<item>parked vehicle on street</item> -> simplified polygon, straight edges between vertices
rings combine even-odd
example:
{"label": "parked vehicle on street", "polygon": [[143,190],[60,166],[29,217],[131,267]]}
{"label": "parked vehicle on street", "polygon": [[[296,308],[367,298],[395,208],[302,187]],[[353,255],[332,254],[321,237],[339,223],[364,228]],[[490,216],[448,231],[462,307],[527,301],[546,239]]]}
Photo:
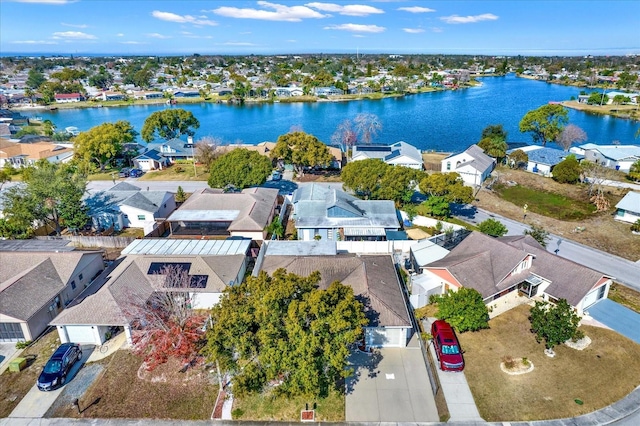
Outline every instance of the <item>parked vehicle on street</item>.
{"label": "parked vehicle on street", "polygon": [[120,178],[125,178],[129,177],[130,171],[130,169],[128,168],[124,168],[120,170],[119,175]]}
{"label": "parked vehicle on street", "polygon": [[53,390],[65,384],[69,372],[75,363],[82,358],[82,352],[80,346],[74,343],[65,343],[60,345],[47,362],[37,381],[37,387],[42,391],[48,391]]}
{"label": "parked vehicle on street", "polygon": [[431,331],[434,347],[440,366],[443,371],[462,371],[464,368],[464,361],[461,349],[454,331],[450,324],[443,320],[436,320],[432,325]]}
{"label": "parked vehicle on street", "polygon": [[129,172],[129,177],[136,178],[137,178],[143,175],[143,174],[142,170],[138,169],[131,169]]}

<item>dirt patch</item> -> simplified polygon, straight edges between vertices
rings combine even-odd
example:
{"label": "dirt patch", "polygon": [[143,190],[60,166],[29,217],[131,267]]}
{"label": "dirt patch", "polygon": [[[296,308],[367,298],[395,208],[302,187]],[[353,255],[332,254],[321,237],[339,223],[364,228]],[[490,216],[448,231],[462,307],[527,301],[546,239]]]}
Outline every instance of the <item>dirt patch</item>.
{"label": "dirt patch", "polygon": [[341,183],[341,176],[339,170],[332,170],[328,171],[307,172],[301,176],[297,176],[295,179],[296,182],[332,182]]}
{"label": "dirt patch", "polygon": [[636,312],[640,313],[640,292],[619,284],[615,282],[611,287],[608,296],[608,298]]}
{"label": "dirt patch", "polygon": [[[538,214],[531,211],[527,211],[526,223],[539,225],[550,232],[615,255],[634,261],[640,260],[640,237],[630,233],[629,224],[614,220],[615,204],[630,190],[626,189],[607,188],[607,196],[612,207],[606,212],[594,213],[585,219],[578,221],[563,221]],[[500,182],[513,182],[525,187],[538,189],[561,194],[571,198],[583,200],[587,197],[587,188],[582,185],[566,185],[558,183],[549,178],[545,178],[525,171],[500,168],[493,174],[499,176]],[[477,194],[476,206],[518,221],[523,221],[523,206],[513,204],[502,199],[496,192],[484,188]],[[577,227],[585,229],[576,233]]]}
{"label": "dirt patch", "polygon": [[[530,332],[529,305],[522,305],[491,320],[489,329],[473,333],[462,333],[458,336],[465,351],[465,373],[481,416],[489,422],[520,420],[525,421],[573,417],[597,410],[621,399],[640,384],[640,345],[610,330],[582,325],[579,329],[592,339],[592,343],[580,352],[562,345],[554,347],[556,355],[553,359],[544,355],[544,344],[536,342],[534,334]],[[527,374],[512,376],[503,373],[499,367],[504,357],[513,354],[526,358],[535,365],[535,370]],[[575,399],[582,400],[582,405],[576,404]]]}
{"label": "dirt patch", "polygon": [[149,372],[141,373],[143,379],[138,379],[138,372],[143,360],[128,350],[120,350],[114,353],[98,378],[80,398],[80,406],[83,411],[80,416],[74,406],[67,404],[61,406],[52,414],[56,417],[91,418],[151,418],[197,420],[204,420],[210,418],[217,393],[217,386],[207,368],[199,367],[180,372],[182,366],[179,361],[173,360]]}
{"label": "dirt patch", "polygon": [[429,171],[441,171],[441,161],[451,153],[441,153],[431,152],[429,153],[422,153],[422,157],[425,169]]}

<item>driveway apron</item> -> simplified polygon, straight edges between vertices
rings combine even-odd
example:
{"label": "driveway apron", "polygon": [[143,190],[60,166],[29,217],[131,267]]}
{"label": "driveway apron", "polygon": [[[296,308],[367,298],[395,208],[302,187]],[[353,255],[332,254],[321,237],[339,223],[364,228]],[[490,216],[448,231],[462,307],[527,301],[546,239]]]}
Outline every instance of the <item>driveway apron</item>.
{"label": "driveway apron", "polygon": [[626,337],[640,344],[640,314],[637,313],[609,299],[604,299],[586,309],[590,316]]}

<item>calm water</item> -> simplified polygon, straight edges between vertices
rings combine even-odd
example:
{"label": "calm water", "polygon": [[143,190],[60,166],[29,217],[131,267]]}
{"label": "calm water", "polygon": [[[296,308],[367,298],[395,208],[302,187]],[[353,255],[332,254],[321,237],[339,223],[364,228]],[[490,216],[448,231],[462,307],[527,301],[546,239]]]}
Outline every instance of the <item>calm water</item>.
{"label": "calm water", "polygon": [[[264,141],[275,141],[280,135],[288,132],[292,126],[297,126],[328,144],[338,124],[345,119],[352,119],[359,113],[377,114],[384,128],[375,142],[390,143],[403,140],[423,150],[431,149],[450,151],[461,150],[478,141],[482,130],[489,124],[502,124],[507,132],[509,142],[532,142],[530,135],[519,133],[518,124],[526,112],[552,101],[568,100],[579,93],[580,89],[524,79],[511,75],[506,77],[483,78],[483,86],[464,90],[438,92],[372,101],[301,103],[284,103],[235,106],[205,103],[179,106],[192,112],[201,124],[194,139],[209,136],[221,138],[226,142],[255,144]],[[165,105],[92,108],[30,113],[53,121],[60,130],[73,125],[84,131],[104,122],[128,120],[139,132],[145,119],[152,113],[170,107]],[[630,121],[569,110],[570,123],[578,125],[587,132],[589,142],[608,144],[616,140],[623,144],[634,144],[634,135],[640,125]]]}

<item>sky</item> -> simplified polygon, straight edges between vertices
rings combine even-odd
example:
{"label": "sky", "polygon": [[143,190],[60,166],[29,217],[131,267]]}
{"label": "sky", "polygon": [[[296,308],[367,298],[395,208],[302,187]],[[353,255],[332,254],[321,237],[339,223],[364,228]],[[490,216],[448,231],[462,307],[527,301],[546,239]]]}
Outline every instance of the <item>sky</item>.
{"label": "sky", "polygon": [[91,54],[142,55],[240,54],[355,53],[525,55],[606,55],[640,54],[640,1],[636,0],[562,0],[530,1],[526,0],[474,1],[374,0],[320,1],[158,0],[0,0],[0,54],[5,56],[15,54],[76,55]]}

